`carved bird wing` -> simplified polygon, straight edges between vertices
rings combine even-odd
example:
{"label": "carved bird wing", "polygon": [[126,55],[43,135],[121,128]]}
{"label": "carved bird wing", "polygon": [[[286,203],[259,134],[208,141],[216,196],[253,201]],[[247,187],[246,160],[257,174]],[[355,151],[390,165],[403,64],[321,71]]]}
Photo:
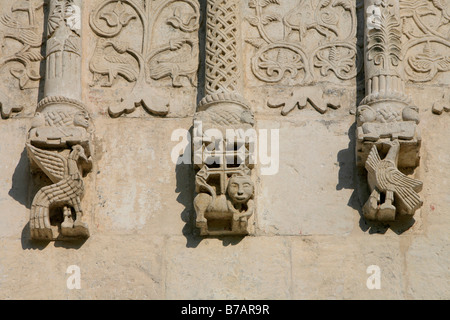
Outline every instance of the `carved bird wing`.
{"label": "carved bird wing", "polygon": [[13,18],[9,15],[6,14],[0,17],[0,23],[1,23],[6,26],[10,28],[20,28],[23,26],[17,22],[17,19]]}
{"label": "carved bird wing", "polygon": [[67,172],[67,160],[62,156],[55,152],[45,150],[35,147],[28,143],[26,145],[29,156],[50,179],[53,183],[57,183],[63,179]]}
{"label": "carved bird wing", "polygon": [[371,150],[366,161],[365,166],[368,172],[370,173],[374,173],[377,169],[381,161],[381,159],[378,152],[377,147],[374,145]]}
{"label": "carved bird wing", "polygon": [[42,39],[39,35],[38,33],[33,30],[29,30],[23,29],[17,37],[18,40],[23,42],[25,44],[29,45],[33,47],[40,47],[42,43]]}

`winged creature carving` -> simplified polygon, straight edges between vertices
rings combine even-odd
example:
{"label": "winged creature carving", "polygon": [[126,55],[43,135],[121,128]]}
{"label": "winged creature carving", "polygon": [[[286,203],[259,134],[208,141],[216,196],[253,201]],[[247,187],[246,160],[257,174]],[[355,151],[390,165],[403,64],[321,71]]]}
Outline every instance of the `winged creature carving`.
{"label": "winged creature carving", "polygon": [[[365,205],[363,210],[367,218],[374,220],[387,221],[391,221],[395,220],[396,213],[405,214],[410,216],[414,215],[415,211],[421,207],[423,203],[418,193],[422,190],[423,183],[421,181],[411,178],[400,172],[397,167],[400,144],[397,139],[390,143],[390,148],[385,158],[381,159],[376,145],[373,146],[366,162],[365,166],[368,172],[369,185],[372,191],[369,199]],[[385,199],[383,204],[382,195]]]}
{"label": "winged creature carving", "polygon": [[89,237],[89,231],[87,226],[82,220],[83,212],[81,206],[81,199],[84,194],[84,185],[82,177],[82,164],[81,159],[86,164],[90,164],[91,159],[87,158],[84,148],[80,145],[74,145],[67,157],[56,151],[44,150],[27,143],[27,150],[30,158],[49,178],[54,184],[42,188],[36,194],[32,203],[30,219],[30,229],[32,239],[43,240],[50,240],[54,239],[50,221],[50,209],[57,206],[63,207],[64,217],[64,221],[61,225],[61,235],[83,238]]}

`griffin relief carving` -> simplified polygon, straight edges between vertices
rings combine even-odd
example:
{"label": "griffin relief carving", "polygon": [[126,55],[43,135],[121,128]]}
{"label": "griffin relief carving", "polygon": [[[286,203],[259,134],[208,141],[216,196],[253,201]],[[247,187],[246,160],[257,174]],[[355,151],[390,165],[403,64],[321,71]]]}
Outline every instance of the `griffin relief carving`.
{"label": "griffin relief carving", "polygon": [[[150,113],[158,115],[166,115],[169,110],[169,102],[167,98],[159,96],[152,89],[149,84],[153,81],[170,78],[173,87],[180,87],[185,85],[181,78],[189,79],[191,85],[195,85],[198,66],[198,42],[196,33],[199,27],[200,9],[198,1],[192,0],[163,0],[159,1],[107,0],[100,3],[90,16],[90,27],[99,38],[89,66],[93,76],[93,85],[99,85],[105,87],[112,87],[119,77],[135,84],[130,95],[120,103],[109,108],[109,112],[112,117],[119,117],[120,115],[133,112],[137,106],[142,106]],[[154,33],[161,27],[161,23],[170,26],[174,32],[167,40],[166,45],[154,44]],[[133,39],[138,39],[138,46]]]}

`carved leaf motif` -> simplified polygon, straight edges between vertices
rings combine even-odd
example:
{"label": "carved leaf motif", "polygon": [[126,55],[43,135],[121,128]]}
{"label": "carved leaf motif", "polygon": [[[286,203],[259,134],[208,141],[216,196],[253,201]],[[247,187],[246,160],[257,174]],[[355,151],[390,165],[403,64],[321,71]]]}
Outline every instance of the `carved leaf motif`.
{"label": "carved leaf motif", "polygon": [[446,56],[448,57],[444,57],[441,61],[438,62],[438,68],[442,71],[450,71],[450,56]]}
{"label": "carved leaf motif", "polygon": [[384,68],[394,67],[398,66],[400,61],[402,60],[401,37],[400,24],[397,17],[390,13],[385,11],[381,16],[380,27],[369,30],[368,51],[368,60],[373,60],[376,65],[383,64]]}
{"label": "carved leaf motif", "polygon": [[119,24],[123,27],[127,26],[131,20],[136,18],[136,16],[132,14],[127,13],[124,5],[119,1],[112,12],[104,12],[100,17],[100,18],[105,20],[110,27],[115,27],[119,25]]}
{"label": "carved leaf motif", "polygon": [[264,25],[266,25],[270,23],[271,22],[280,21],[281,19],[281,17],[277,14],[267,14],[269,15],[264,15],[261,20],[261,23]]}
{"label": "carved leaf motif", "polygon": [[[320,51],[316,56],[317,61],[315,62],[315,66],[321,68],[321,76],[327,76],[331,70],[338,78],[346,80],[354,77],[357,73],[355,62],[356,56],[356,52],[350,48],[340,48],[336,46],[332,46],[328,51],[324,50]],[[345,54],[341,53],[341,50],[345,50]]]}

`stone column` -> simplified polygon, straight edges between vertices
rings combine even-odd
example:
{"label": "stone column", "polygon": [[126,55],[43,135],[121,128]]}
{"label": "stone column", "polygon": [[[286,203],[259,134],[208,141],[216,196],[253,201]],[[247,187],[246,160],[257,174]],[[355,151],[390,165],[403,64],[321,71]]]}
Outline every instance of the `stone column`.
{"label": "stone column", "polygon": [[[252,111],[241,94],[243,86],[242,71],[242,53],[240,37],[240,0],[207,0],[206,41],[206,62],[205,89],[206,95],[199,104],[194,120],[194,161],[198,171],[196,177],[196,186],[198,194],[194,202],[197,215],[196,224],[200,231],[201,235],[225,235],[230,234],[244,235],[248,233],[248,220],[253,215],[254,207],[254,186],[251,176],[252,161],[248,151],[254,124],[254,119]],[[231,137],[230,130],[237,134]]]}
{"label": "stone column", "polygon": [[42,188],[35,196],[31,207],[30,224],[30,230],[32,239],[47,240],[82,238],[90,237],[87,224],[83,220],[83,213],[81,202],[84,192],[83,175],[90,171],[92,166],[91,154],[92,128],[89,115],[84,105],[81,101],[81,57],[82,53],[81,42],[81,34],[82,0],[49,0],[49,14],[47,24],[47,47],[44,97],[39,103],[28,136],[26,144],[32,170],[40,170],[47,175],[53,184]]}
{"label": "stone column", "polygon": [[367,168],[369,186],[372,193],[363,209],[365,217],[371,220],[391,221],[396,219],[399,214],[411,216],[421,207],[422,203],[418,194],[422,187],[422,183],[403,174],[401,168],[410,167],[414,168],[419,165],[421,140],[418,124],[419,120],[418,108],[412,104],[410,97],[405,93],[405,82],[404,65],[401,39],[402,35],[399,0],[365,0],[365,60],[366,96],[358,107],[357,120],[357,165]]}

